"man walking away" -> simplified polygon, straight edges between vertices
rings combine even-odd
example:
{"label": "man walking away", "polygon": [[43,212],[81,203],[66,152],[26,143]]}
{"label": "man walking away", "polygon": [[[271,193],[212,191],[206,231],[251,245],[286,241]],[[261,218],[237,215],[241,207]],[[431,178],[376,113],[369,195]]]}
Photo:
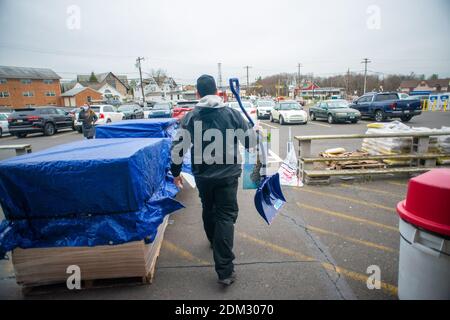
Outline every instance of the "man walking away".
{"label": "man walking away", "polygon": [[[240,112],[224,105],[221,97],[217,96],[217,89],[214,77],[207,75],[202,75],[197,81],[197,94],[201,99],[194,109],[181,120],[181,129],[172,146],[172,160],[171,171],[175,179],[177,186],[182,187],[182,179],[180,175],[182,163],[175,163],[174,159],[183,157],[185,151],[180,148],[181,144],[185,146],[191,146],[191,156],[192,168],[202,205],[202,214],[204,229],[213,250],[216,271],[219,278],[218,282],[224,285],[231,285],[235,280],[235,275],[233,261],[235,257],[233,253],[234,227],[238,214],[237,192],[238,186],[238,180],[241,173],[240,155],[238,149],[240,141],[246,149],[256,146],[256,133],[243,118]],[[221,154],[216,150],[209,155],[204,149],[213,142],[212,138],[203,140],[204,133],[211,129],[222,134],[223,149]],[[227,129],[233,132],[240,129],[247,134],[244,138],[236,134],[236,138],[227,141]],[[194,137],[194,126],[198,127],[201,123],[201,137]],[[201,149],[201,155],[196,153]],[[186,135],[181,134],[185,130]]]}

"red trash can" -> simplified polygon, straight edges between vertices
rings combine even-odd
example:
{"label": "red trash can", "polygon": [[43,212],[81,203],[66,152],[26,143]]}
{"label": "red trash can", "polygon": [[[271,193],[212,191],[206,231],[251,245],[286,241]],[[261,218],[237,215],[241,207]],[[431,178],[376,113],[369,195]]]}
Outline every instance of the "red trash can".
{"label": "red trash can", "polygon": [[450,169],[435,169],[409,180],[407,198],[397,204],[397,211],[399,215],[400,243],[399,272],[398,281],[398,295],[400,299],[450,299]]}

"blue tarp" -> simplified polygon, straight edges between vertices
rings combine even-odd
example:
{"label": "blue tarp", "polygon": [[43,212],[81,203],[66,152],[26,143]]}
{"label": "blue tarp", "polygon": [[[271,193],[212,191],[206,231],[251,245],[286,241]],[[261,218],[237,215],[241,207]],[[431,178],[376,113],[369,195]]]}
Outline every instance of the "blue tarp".
{"label": "blue tarp", "polygon": [[[128,120],[102,125],[96,127],[96,138],[144,138],[142,137],[152,138],[165,137],[174,139],[177,131],[179,127],[176,119],[172,118],[160,118],[158,119],[134,120]],[[190,148],[183,159],[182,171],[187,173],[192,174],[190,151]]]}
{"label": "blue tarp", "polygon": [[177,119],[171,118],[160,118],[158,119],[128,120],[102,125],[96,126],[96,138],[174,138],[178,126]]}
{"label": "blue tarp", "polygon": [[134,212],[129,212],[107,215],[95,215],[72,218],[38,219],[3,221],[0,225],[0,259],[4,258],[6,253],[17,247],[26,248],[49,247],[81,246],[113,245],[140,240],[144,240],[148,243],[153,241],[156,236],[158,226],[162,223],[164,216],[183,207],[180,203],[172,199],[178,191],[170,178],[166,178],[161,187],[141,210]]}
{"label": "blue tarp", "polygon": [[5,160],[0,162],[0,202],[8,220],[68,216],[108,214],[139,211],[159,189],[165,178],[169,168],[171,139],[131,139],[103,139],[85,140],[62,145],[38,152]]}

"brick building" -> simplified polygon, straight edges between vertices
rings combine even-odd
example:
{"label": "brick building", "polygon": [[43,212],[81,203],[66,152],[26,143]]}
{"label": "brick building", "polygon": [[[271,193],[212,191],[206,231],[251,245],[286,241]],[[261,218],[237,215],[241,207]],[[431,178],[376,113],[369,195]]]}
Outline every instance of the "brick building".
{"label": "brick building", "polygon": [[94,89],[87,87],[76,87],[61,94],[62,104],[65,107],[78,107],[83,106],[87,102],[97,101],[102,99],[102,94]]}
{"label": "brick building", "polygon": [[41,68],[16,67],[8,66],[0,66],[0,108],[5,108],[9,109],[20,108],[44,105],[60,105],[61,99],[60,77],[53,71],[49,69]]}

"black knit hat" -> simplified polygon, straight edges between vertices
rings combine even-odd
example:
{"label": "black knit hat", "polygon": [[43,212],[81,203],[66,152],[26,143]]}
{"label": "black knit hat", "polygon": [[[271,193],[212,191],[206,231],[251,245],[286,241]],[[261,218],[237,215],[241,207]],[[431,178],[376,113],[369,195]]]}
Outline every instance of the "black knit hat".
{"label": "black knit hat", "polygon": [[197,90],[201,98],[207,95],[213,95],[217,93],[217,89],[215,81],[213,77],[209,75],[201,75],[197,80]]}

